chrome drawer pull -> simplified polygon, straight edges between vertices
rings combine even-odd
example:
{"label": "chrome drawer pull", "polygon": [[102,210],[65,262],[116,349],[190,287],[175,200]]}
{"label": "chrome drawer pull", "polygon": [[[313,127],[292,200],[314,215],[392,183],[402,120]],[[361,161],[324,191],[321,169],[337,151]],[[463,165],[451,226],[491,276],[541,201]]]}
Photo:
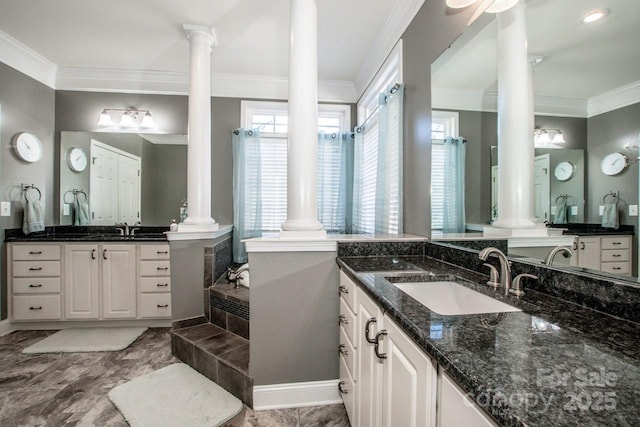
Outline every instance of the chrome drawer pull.
{"label": "chrome drawer pull", "polygon": [[340,344],[338,347],[339,353],[344,356],[348,356],[349,353],[346,349],[345,351],[345,346],[344,344]]}
{"label": "chrome drawer pull", "polygon": [[158,282],[157,287],[168,287],[168,283],[164,283],[164,284],[159,283]]}
{"label": "chrome drawer pull", "polygon": [[168,267],[157,267],[157,270],[163,271],[168,270]]}
{"label": "chrome drawer pull", "polygon": [[42,267],[33,267],[29,268],[29,271],[41,271],[42,269]]}
{"label": "chrome drawer pull", "polygon": [[29,287],[32,288],[41,288],[42,286],[42,284],[30,284]]}
{"label": "chrome drawer pull", "polygon": [[38,255],[42,254],[42,251],[29,251],[29,254],[32,255]]}
{"label": "chrome drawer pull", "polygon": [[347,325],[350,323],[345,315],[340,315],[339,318],[339,325]]}
{"label": "chrome drawer pull", "polygon": [[157,307],[160,308],[166,308],[170,305],[167,304],[161,305],[162,304],[157,304]]}
{"label": "chrome drawer pull", "polygon": [[377,323],[377,321],[376,317],[371,317],[373,318],[368,319],[365,325],[365,338],[367,342],[371,344],[375,344],[376,341],[374,337],[374,339],[369,338],[370,326],[371,324],[376,323]]}
{"label": "chrome drawer pull", "polygon": [[342,394],[347,394],[349,393],[347,389],[343,388],[345,385],[346,384],[345,381],[340,381],[338,384],[339,392]]}
{"label": "chrome drawer pull", "polygon": [[157,251],[157,254],[168,254],[168,251]]}
{"label": "chrome drawer pull", "polygon": [[30,307],[29,306],[29,310],[41,310],[42,308],[42,306],[32,307],[34,306]]}
{"label": "chrome drawer pull", "polygon": [[379,359],[386,359],[387,357],[386,353],[380,353],[379,350],[380,338],[385,336],[387,335],[387,331],[385,330],[381,330],[376,334],[375,339],[374,351],[376,355]]}
{"label": "chrome drawer pull", "polygon": [[349,292],[349,290],[344,286],[340,286],[339,288],[339,292],[344,294],[348,294]]}

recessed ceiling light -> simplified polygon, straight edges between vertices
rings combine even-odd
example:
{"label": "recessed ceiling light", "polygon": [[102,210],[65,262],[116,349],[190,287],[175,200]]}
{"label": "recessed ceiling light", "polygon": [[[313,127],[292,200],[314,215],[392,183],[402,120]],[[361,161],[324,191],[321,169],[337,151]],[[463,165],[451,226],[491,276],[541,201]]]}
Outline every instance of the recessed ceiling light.
{"label": "recessed ceiling light", "polygon": [[600,20],[607,16],[610,12],[610,10],[608,9],[598,9],[589,12],[585,15],[582,17],[581,22],[586,24],[595,22]]}

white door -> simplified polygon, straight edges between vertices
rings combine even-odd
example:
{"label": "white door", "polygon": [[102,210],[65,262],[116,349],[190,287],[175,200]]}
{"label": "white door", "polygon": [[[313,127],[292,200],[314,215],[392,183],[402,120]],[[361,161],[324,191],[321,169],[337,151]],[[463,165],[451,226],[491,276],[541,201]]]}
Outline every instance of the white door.
{"label": "white door", "polygon": [[369,323],[369,338],[373,339],[378,331],[382,329],[382,313],[378,307],[362,290],[358,289],[358,309],[356,315],[358,323],[357,340],[358,356],[356,380],[358,388],[358,397],[356,407],[356,418],[359,426],[379,426],[381,418],[381,389],[382,367],[383,361],[376,356],[374,350],[374,344],[367,341],[365,326]]}
{"label": "white door", "polygon": [[136,318],[136,258],[135,245],[123,245],[113,244],[111,245],[102,245],[100,254],[102,265],[102,298],[103,316],[105,319],[112,318]]}
{"label": "white door", "polygon": [[120,155],[118,160],[119,164],[118,171],[119,191],[118,195],[119,217],[119,222],[125,222],[129,224],[134,224],[140,220],[140,157],[131,157]]}
{"label": "white door", "polygon": [[90,189],[90,206],[91,214],[90,223],[93,225],[112,225],[117,222],[118,214],[118,154],[114,152],[104,148],[92,140],[91,145]]}
{"label": "white door", "polygon": [[535,215],[538,221],[539,222],[550,221],[550,177],[549,173],[550,163],[550,154],[543,154],[545,155],[536,156],[534,165],[535,169],[534,182],[534,197]]}
{"label": "white door", "polygon": [[64,247],[65,260],[64,281],[65,319],[99,319],[99,248],[97,244],[65,244]]}
{"label": "white door", "polygon": [[435,363],[422,352],[400,329],[395,323],[385,316],[383,325],[388,334],[384,337],[382,347],[386,355],[383,365],[382,402],[382,426],[389,427],[403,426],[408,427],[428,427],[436,425],[436,407],[437,369]]}

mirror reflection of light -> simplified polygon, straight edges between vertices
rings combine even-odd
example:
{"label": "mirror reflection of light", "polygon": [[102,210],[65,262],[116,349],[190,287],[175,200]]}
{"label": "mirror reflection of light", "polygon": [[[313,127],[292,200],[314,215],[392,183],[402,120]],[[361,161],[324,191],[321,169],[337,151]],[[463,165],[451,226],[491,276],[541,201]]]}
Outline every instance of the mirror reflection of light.
{"label": "mirror reflection of light", "polygon": [[532,317],[531,322],[532,332],[537,333],[552,332],[561,330],[560,327],[552,323],[548,322],[543,319],[533,316]]}
{"label": "mirror reflection of light", "polygon": [[595,22],[600,20],[608,15],[610,11],[607,9],[598,9],[600,10],[596,10],[588,12],[581,20],[581,22],[586,24]]}
{"label": "mirror reflection of light", "polygon": [[430,326],[430,338],[435,340],[439,340],[443,338],[443,323],[441,322],[432,322]]}

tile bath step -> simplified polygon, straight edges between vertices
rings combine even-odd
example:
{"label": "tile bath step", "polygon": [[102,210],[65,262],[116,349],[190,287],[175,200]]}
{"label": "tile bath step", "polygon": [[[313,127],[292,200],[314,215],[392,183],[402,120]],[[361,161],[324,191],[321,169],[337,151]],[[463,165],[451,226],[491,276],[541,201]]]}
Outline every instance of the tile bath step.
{"label": "tile bath step", "polygon": [[172,354],[177,358],[190,366],[238,398],[249,407],[253,408],[253,379],[249,375],[249,340],[210,323],[203,323],[181,328],[173,328],[170,332],[171,336]]}

